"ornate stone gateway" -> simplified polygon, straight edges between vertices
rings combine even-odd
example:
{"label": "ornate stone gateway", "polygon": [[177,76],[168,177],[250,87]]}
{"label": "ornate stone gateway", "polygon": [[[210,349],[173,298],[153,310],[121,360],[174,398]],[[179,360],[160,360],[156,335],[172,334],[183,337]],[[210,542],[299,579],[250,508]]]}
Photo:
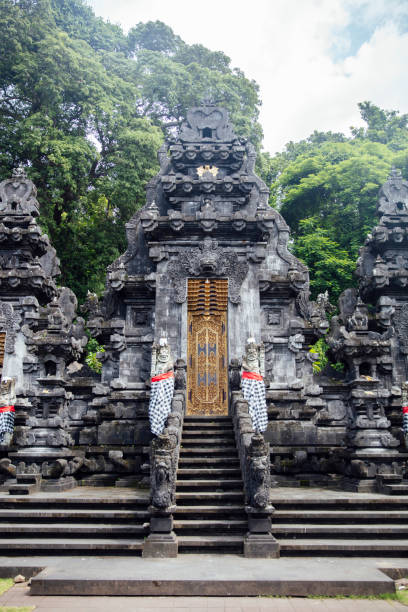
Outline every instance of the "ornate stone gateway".
{"label": "ornate stone gateway", "polygon": [[187,415],[228,415],[228,409],[227,309],[228,297],[228,279],[210,279],[188,279],[188,345],[187,368]]}

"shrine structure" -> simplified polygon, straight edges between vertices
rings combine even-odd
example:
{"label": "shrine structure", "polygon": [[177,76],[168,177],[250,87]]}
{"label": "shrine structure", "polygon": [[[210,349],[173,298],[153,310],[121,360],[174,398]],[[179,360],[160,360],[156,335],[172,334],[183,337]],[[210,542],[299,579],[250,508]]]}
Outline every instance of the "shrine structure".
{"label": "shrine structure", "polygon": [[[363,492],[408,493],[402,407],[407,404],[408,306],[408,184],[395,169],[379,193],[379,221],[362,248],[358,264],[359,289],[347,289],[339,299],[339,313],[335,315],[326,293],[311,301],[308,269],[288,250],[289,228],[280,214],[268,205],[268,188],[255,173],[255,151],[251,143],[236,136],[225,109],[207,104],[190,110],[178,135],[159,149],[160,172],[148,183],[146,203],[126,225],[128,250],[108,268],[105,294],[101,300],[90,293],[78,317],[76,296],[68,289],[56,286],[59,263],[54,250],[36,222],[39,211],[35,187],[21,168],[0,185],[0,338],[3,404],[15,407],[14,435],[1,434],[0,467],[4,489],[14,495],[65,490],[78,485],[150,486],[148,514],[150,525],[142,553],[147,556],[176,556],[178,549],[198,549],[207,536],[215,549],[235,537],[246,556],[279,556],[279,544],[273,534],[274,491],[277,487],[307,485]],[[153,377],[170,371],[174,373],[174,391],[163,431],[153,436],[148,419]],[[258,358],[257,380],[264,381],[267,416],[266,428],[256,426],[242,388],[242,365]],[[84,364],[85,324],[104,347],[100,376]],[[316,375],[313,365],[317,357],[309,348],[325,335],[334,361],[344,364],[342,373],[329,367]],[[152,370],[152,358],[165,344],[170,367]]]}

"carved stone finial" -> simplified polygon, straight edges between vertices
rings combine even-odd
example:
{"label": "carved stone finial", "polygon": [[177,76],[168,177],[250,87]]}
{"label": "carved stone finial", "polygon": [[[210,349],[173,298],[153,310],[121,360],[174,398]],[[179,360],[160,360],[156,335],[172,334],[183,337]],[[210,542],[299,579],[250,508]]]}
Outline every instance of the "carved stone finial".
{"label": "carved stone finial", "polygon": [[12,177],[0,182],[0,212],[6,214],[19,215],[23,214],[27,215],[38,216],[39,212],[39,204],[36,198],[37,191],[33,182],[28,178],[24,169],[22,166],[19,166],[12,171]]}
{"label": "carved stone finial", "polygon": [[381,188],[379,192],[378,208],[377,209],[378,213],[385,215],[394,215],[407,214],[408,206],[408,182],[404,181],[400,170],[393,167],[390,172],[388,179]]}
{"label": "carved stone finial", "polygon": [[401,170],[393,165],[390,172],[388,179],[389,180],[402,180],[402,175]]}
{"label": "carved stone finial", "polygon": [[12,177],[15,179],[27,179],[27,175],[24,166],[20,165],[12,170]]}
{"label": "carved stone finial", "polygon": [[210,91],[207,90],[204,94],[200,102],[203,106],[214,106],[217,104],[216,103],[212,96]]}

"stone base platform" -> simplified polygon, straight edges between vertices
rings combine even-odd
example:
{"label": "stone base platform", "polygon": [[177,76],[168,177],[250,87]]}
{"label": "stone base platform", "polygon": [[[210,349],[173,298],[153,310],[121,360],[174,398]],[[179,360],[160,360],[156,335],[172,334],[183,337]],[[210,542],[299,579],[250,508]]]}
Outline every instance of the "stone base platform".
{"label": "stone base platform", "polygon": [[295,596],[374,595],[395,592],[394,579],[408,574],[408,560],[397,558],[370,559],[364,558],[325,558],[247,559],[234,555],[189,555],[171,559],[149,559],[122,557],[99,558],[63,557],[40,557],[7,559],[0,557],[0,576],[21,573],[27,577],[38,571],[31,580],[31,595],[66,595],[157,596]]}

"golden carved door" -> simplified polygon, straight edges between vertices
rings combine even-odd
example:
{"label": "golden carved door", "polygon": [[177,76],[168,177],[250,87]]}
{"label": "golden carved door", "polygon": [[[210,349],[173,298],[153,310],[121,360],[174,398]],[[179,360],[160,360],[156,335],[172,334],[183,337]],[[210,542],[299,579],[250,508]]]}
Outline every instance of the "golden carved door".
{"label": "golden carved door", "polygon": [[4,332],[0,332],[0,379],[1,381],[3,367],[4,363],[5,348],[6,338],[6,333]]}
{"label": "golden carved door", "polygon": [[228,279],[188,279],[188,335],[187,358],[187,415],[228,415],[228,370],[227,347],[227,323]]}

